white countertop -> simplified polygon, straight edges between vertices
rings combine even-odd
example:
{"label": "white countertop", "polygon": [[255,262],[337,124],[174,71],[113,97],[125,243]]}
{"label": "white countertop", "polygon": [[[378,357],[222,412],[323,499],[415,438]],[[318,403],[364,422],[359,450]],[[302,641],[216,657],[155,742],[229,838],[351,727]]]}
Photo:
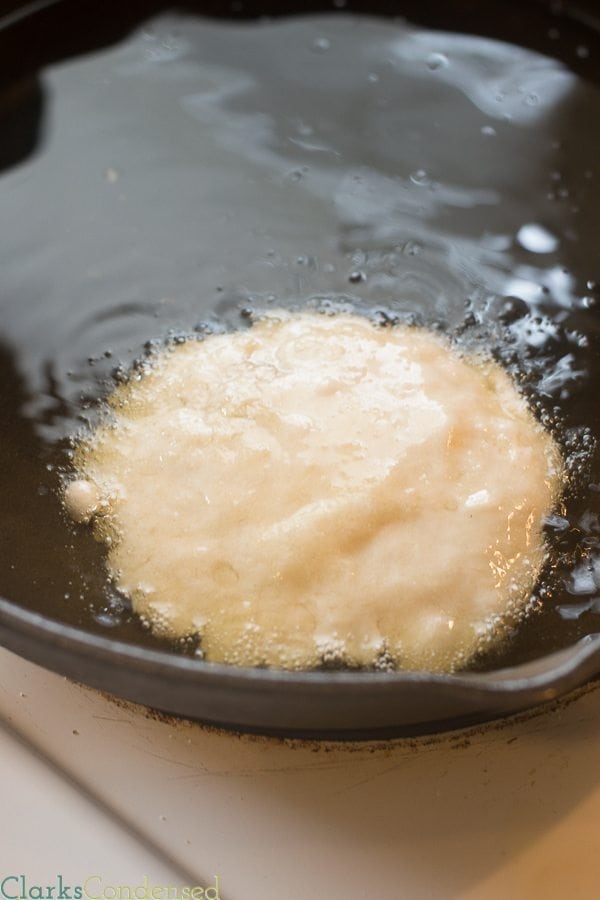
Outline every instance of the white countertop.
{"label": "white countertop", "polygon": [[0,649],[0,788],[3,799],[0,879],[24,873],[29,884],[55,885],[59,873],[70,886],[88,882],[91,893],[102,885],[151,885],[213,885],[218,874],[221,900],[403,900],[538,900],[592,900],[600,895],[597,875],[600,857],[600,683],[533,715],[444,736],[375,744],[305,744],[221,733],[190,722],[154,718],[141,708],[119,702],[45,671]]}

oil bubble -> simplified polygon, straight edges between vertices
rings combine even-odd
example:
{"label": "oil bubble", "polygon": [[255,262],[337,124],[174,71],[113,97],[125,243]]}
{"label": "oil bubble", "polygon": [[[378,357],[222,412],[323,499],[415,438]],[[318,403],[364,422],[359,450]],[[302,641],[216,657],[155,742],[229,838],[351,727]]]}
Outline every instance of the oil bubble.
{"label": "oil bubble", "polygon": [[366,281],[366,276],[364,272],[355,270],[349,274],[348,279],[351,283],[355,284],[360,283]]}
{"label": "oil bubble", "polygon": [[529,308],[526,302],[522,299],[516,296],[500,296],[492,298],[488,306],[488,314],[504,324],[510,324],[526,316],[529,312]]}
{"label": "oil bubble", "polygon": [[427,66],[430,70],[434,71],[443,68],[447,67],[449,65],[449,61],[446,55],[438,52],[434,52],[429,55],[426,61]]}
{"label": "oil bubble", "polygon": [[320,53],[328,51],[331,47],[331,41],[326,37],[321,36],[314,39],[312,43],[311,48],[314,52],[320,52]]}
{"label": "oil bubble", "polygon": [[419,241],[415,240],[407,240],[402,246],[401,251],[403,255],[408,256],[416,256],[423,250],[423,245]]}
{"label": "oil bubble", "polygon": [[414,184],[418,186],[427,186],[430,182],[429,176],[425,169],[420,168],[410,173],[410,181]]}

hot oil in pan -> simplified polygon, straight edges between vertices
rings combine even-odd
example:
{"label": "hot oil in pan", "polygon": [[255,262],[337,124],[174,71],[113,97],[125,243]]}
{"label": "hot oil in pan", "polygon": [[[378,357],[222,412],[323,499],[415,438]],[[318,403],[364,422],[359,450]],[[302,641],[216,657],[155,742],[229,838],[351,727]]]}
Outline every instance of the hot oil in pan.
{"label": "hot oil in pan", "polygon": [[593,437],[598,434],[599,333],[598,190],[600,147],[600,91],[593,79],[600,65],[598,37],[581,31],[564,40],[554,21],[538,13],[547,55],[475,36],[428,31],[397,21],[345,14],[235,23],[171,13],[146,21],[117,44],[13,80],[0,97],[4,144],[0,160],[2,436],[0,458],[2,567],[0,593],[18,603],[95,632],[157,646],[106,581],[102,549],[85,529],[73,529],[60,508],[59,478],[68,466],[69,438],[94,420],[99,399],[155,341],[176,340],[194,331],[246,327],[248,310],[281,306],[360,311],[383,322],[414,321],[449,332],[466,346],[489,348],[513,372],[547,423],[557,430],[573,475],[573,488],[547,525],[554,560],[536,591],[535,610],[510,641],[480,661],[486,667],[515,663],[570,643],[600,627],[600,478]]}

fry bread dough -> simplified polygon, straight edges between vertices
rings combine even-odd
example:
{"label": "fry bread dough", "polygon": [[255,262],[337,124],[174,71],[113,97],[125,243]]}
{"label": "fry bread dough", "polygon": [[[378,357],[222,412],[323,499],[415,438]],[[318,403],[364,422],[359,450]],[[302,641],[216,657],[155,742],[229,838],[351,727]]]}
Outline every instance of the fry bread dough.
{"label": "fry bread dough", "polygon": [[524,609],[546,556],[540,523],[557,498],[563,469],[555,443],[536,420],[506,373],[494,362],[462,356],[440,337],[410,327],[378,328],[360,316],[280,313],[268,316],[246,331],[217,335],[164,350],[147,373],[133,375],[110,399],[111,417],[79,446],[75,461],[77,477],[65,490],[65,504],[76,520],[94,519],[98,535],[108,544],[108,566],[118,585],[156,631],[177,636],[199,633],[205,659],[236,664],[307,668],[327,661],[448,672],[464,664]]}

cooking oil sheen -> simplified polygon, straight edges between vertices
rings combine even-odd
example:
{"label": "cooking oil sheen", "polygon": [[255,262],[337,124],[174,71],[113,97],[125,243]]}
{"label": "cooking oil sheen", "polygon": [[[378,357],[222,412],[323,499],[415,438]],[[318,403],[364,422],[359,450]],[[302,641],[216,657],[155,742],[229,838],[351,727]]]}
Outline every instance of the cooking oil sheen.
{"label": "cooking oil sheen", "polygon": [[[522,34],[501,20],[496,34],[451,31],[436,23],[340,11],[291,17],[215,19],[184,8],[143,16],[116,12],[93,31],[52,31],[53,11],[46,13],[55,41],[39,69],[17,55],[10,33],[0,36],[4,44],[0,98],[0,227],[2,231],[0,307],[2,554],[0,593],[18,603],[91,631],[150,646],[172,646],[146,629],[107,577],[103,550],[87,529],[72,524],[61,507],[61,481],[70,470],[73,441],[97,422],[103,400],[120,380],[136,376],[158,347],[200,334],[247,328],[256,312],[276,308],[362,314],[383,325],[414,324],[443,332],[461,348],[491,354],[508,370],[562,448],[569,476],[565,498],[545,524],[552,557],[531,597],[529,617],[503,643],[475,662],[486,669],[530,659],[598,630],[600,622],[600,475],[596,445],[598,426],[600,264],[597,251],[600,142],[600,39],[592,30],[560,20],[538,8],[525,10]],[[185,641],[174,652],[194,653],[193,641]],[[33,24],[20,26],[24,47]]]}

